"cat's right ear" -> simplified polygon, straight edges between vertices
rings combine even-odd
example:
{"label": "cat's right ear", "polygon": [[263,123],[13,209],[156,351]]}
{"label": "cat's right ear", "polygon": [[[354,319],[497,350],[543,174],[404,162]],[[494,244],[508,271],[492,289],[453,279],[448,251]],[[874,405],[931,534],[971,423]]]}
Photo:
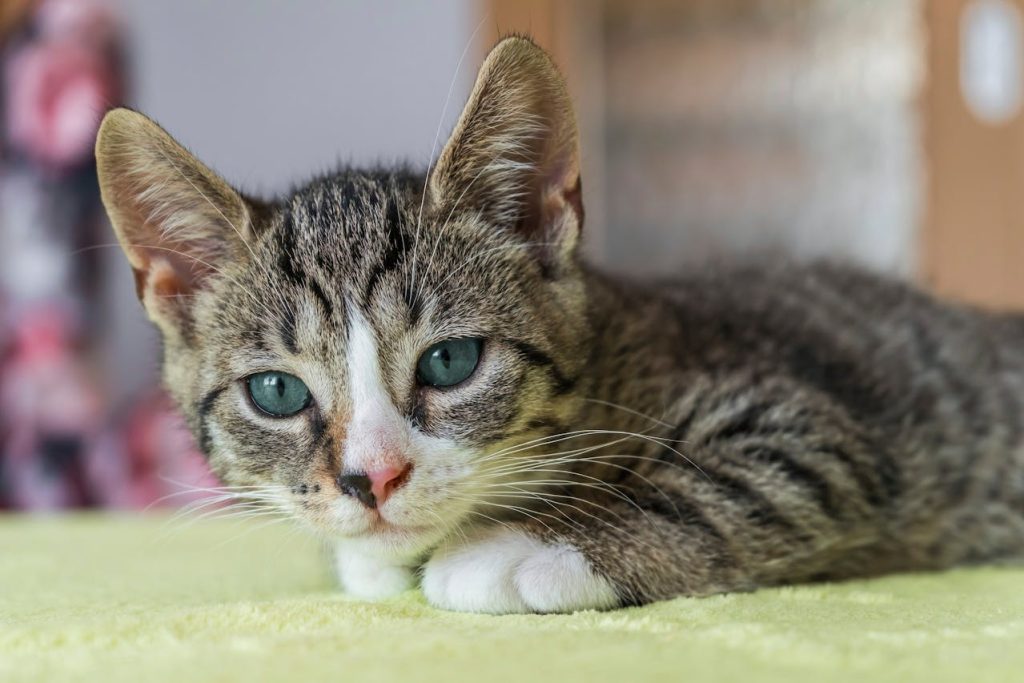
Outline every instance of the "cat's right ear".
{"label": "cat's right ear", "polygon": [[502,40],[489,54],[479,72],[475,86],[452,135],[430,175],[429,196],[443,216],[463,211],[484,217],[492,227],[515,234],[534,247],[534,253],[551,268],[573,255],[583,223],[578,137],[573,108],[564,80],[549,56],[528,38],[515,36]]}
{"label": "cat's right ear", "polygon": [[252,205],[149,118],[128,109],[114,109],[105,116],[95,146],[101,196],[117,236],[134,272],[137,292],[151,319],[167,334],[179,334],[192,320],[193,295],[217,277],[232,260],[246,258],[251,237]]}

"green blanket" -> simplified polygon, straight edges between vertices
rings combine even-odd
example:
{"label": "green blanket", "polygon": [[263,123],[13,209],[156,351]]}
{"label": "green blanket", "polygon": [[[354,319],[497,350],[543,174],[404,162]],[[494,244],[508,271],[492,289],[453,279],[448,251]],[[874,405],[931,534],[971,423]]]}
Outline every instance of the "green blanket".
{"label": "green blanket", "polygon": [[635,609],[564,616],[496,617],[447,613],[430,608],[416,591],[382,604],[365,604],[336,593],[317,543],[285,525],[204,521],[170,524],[164,519],[86,516],[40,520],[0,516],[0,681],[302,681],[563,681],[825,681],[1024,681],[1024,569],[986,568],[831,585],[817,585],[703,599],[682,599]]}

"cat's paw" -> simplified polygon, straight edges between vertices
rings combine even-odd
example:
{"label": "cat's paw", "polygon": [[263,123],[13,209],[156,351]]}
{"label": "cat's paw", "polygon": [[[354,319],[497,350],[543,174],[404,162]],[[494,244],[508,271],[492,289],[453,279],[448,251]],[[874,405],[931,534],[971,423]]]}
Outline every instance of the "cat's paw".
{"label": "cat's paw", "polygon": [[416,582],[413,572],[405,565],[390,563],[371,556],[354,553],[340,545],[335,552],[335,564],[338,577],[344,591],[354,597],[366,600],[375,601],[392,597],[412,588]]}
{"label": "cat's paw", "polygon": [[457,611],[499,614],[570,612],[587,609],[606,609],[618,605],[618,599],[610,582],[596,573],[582,553],[567,545],[550,545],[525,533],[501,528],[469,543],[450,543],[439,548],[424,567],[422,589],[428,601],[436,607]]}

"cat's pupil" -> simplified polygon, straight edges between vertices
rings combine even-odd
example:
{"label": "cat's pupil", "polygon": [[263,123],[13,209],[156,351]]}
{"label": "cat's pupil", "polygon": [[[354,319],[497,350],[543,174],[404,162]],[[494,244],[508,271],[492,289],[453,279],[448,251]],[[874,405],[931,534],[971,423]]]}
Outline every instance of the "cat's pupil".
{"label": "cat's pupil", "polygon": [[311,393],[301,379],[287,373],[271,371],[257,374],[249,377],[246,384],[249,395],[255,405],[266,414],[276,417],[286,417],[296,414],[308,406],[312,400]]}
{"label": "cat's pupil", "polygon": [[424,385],[438,387],[447,387],[459,384],[469,378],[478,365],[483,341],[475,338],[461,338],[443,341],[427,349],[420,358],[417,368],[418,379]]}

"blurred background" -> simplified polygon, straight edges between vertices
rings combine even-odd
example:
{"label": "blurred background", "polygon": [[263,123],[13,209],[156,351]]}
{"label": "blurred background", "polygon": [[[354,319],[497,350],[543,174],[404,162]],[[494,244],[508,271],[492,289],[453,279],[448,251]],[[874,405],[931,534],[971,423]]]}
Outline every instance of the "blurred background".
{"label": "blurred background", "polygon": [[752,254],[840,258],[917,282],[945,296],[997,308],[1024,307],[1024,125],[1020,112],[1024,90],[1024,0],[351,0],[0,0],[0,508],[43,510],[88,506],[131,508],[188,503],[189,496],[166,496],[213,481],[158,386],[158,343],[135,298],[132,279],[99,204],[91,145],[101,116],[110,105],[127,104],[151,115],[228,180],[250,192],[274,196],[310,175],[339,165],[407,160],[425,169],[455,122],[483,55],[502,33],[527,31],[551,51],[567,75],[581,122],[588,255],[612,270],[663,275],[709,259]]}

